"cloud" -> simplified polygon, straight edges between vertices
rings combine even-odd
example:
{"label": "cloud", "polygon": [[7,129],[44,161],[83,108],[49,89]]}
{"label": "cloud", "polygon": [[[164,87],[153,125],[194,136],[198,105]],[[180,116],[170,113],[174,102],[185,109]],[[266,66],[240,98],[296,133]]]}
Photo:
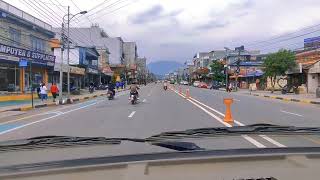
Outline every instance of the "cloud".
{"label": "cloud", "polygon": [[207,23],[197,26],[196,29],[203,30],[209,30],[218,28],[222,28],[227,26],[231,23],[227,21],[212,20]]}
{"label": "cloud", "polygon": [[137,14],[130,18],[129,17],[129,21],[133,24],[137,24],[138,25],[156,21],[165,18],[175,17],[184,11],[182,10],[175,10],[168,13],[166,13],[164,9],[161,5],[157,4],[159,5],[155,5],[149,9],[148,9],[145,11]]}

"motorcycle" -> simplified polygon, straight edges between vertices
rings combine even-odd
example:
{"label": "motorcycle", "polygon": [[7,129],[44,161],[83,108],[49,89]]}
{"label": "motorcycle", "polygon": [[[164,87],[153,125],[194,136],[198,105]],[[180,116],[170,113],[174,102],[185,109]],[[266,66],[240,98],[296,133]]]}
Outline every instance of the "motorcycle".
{"label": "motorcycle", "polygon": [[89,88],[89,92],[92,93],[94,92],[94,86],[90,85]]}
{"label": "motorcycle", "polygon": [[130,94],[130,100],[132,105],[136,104],[137,102],[137,95],[136,94],[132,94],[131,96]]}
{"label": "motorcycle", "polygon": [[165,91],[167,90],[167,86],[165,86],[163,87]]}
{"label": "motorcycle", "polygon": [[109,100],[115,99],[114,98],[115,95],[113,91],[109,90],[108,91],[107,95]]}

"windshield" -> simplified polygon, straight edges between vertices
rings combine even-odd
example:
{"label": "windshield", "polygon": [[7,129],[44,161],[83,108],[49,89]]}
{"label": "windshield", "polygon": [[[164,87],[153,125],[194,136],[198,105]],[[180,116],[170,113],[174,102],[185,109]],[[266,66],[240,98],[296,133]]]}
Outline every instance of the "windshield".
{"label": "windshield", "polygon": [[[15,163],[36,157],[32,162],[45,158],[52,160],[88,157],[179,151],[193,151],[264,148],[316,147],[320,145],[319,133],[320,91],[320,41],[319,12],[320,1],[295,1],[221,0],[184,1],[176,0],[106,0],[83,1],[65,0],[0,0],[0,159],[10,162],[17,152],[22,159],[14,159]],[[82,147],[86,150],[72,154],[49,154],[54,152],[74,152]],[[32,153],[21,153],[22,150]],[[47,154],[35,153],[40,151]]]}

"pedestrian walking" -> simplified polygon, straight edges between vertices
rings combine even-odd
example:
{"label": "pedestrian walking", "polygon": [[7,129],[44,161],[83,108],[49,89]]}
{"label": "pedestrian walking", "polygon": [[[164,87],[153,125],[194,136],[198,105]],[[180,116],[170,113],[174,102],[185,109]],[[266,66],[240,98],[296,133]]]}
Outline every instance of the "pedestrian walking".
{"label": "pedestrian walking", "polygon": [[42,84],[41,82],[37,88],[37,94],[39,99],[41,99],[40,90],[40,89],[42,85]]}
{"label": "pedestrian walking", "polygon": [[45,83],[42,83],[42,87],[41,85],[40,90],[41,101],[43,102],[43,100],[47,100],[47,86],[46,88]]}
{"label": "pedestrian walking", "polygon": [[53,102],[57,101],[56,100],[57,92],[58,94],[59,90],[56,84],[57,83],[52,83],[52,85],[50,89],[51,92],[53,97]]}

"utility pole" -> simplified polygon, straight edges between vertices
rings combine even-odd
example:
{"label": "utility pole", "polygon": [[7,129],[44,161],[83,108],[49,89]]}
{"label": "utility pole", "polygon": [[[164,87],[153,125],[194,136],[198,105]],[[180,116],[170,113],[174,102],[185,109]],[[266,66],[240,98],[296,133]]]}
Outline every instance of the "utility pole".
{"label": "utility pole", "polygon": [[70,60],[70,6],[68,6],[68,12],[67,17],[68,15],[67,26],[67,85],[68,91],[67,89],[68,95],[68,99],[70,96],[70,68],[69,64]]}
{"label": "utility pole", "polygon": [[61,40],[60,45],[61,57],[60,72],[60,80],[59,95],[60,102],[62,105],[62,93],[63,89],[62,91],[63,87],[63,59],[64,43],[64,23],[62,23],[61,35],[60,42]]}

